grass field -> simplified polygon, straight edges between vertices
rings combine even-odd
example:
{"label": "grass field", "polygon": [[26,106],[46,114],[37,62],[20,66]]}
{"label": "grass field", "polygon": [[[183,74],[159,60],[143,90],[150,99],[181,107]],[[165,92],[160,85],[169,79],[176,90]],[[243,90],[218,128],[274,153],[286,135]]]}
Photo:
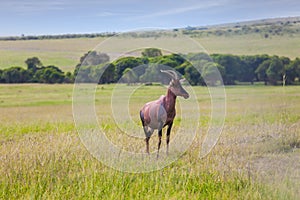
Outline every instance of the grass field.
{"label": "grass field", "polygon": [[[208,128],[210,111],[210,97],[205,87],[193,87],[201,110],[200,126],[197,130],[197,136],[190,148],[176,161],[162,170],[148,173],[136,174],[116,171],[106,166],[93,157],[86,149],[80,140],[75,127],[72,114],[72,93],[73,85],[41,85],[37,84],[29,85],[0,85],[0,199],[144,199],[286,199],[297,199],[300,194],[300,121],[299,86],[285,87],[244,86],[226,87],[227,103],[227,114],[224,129],[219,141],[213,150],[207,157],[200,159],[198,155],[201,144],[201,138]],[[99,119],[105,127],[108,133],[118,134],[122,139],[122,133],[117,127],[111,116],[111,96],[115,85],[101,85],[97,88],[95,103]],[[138,123],[138,111],[145,101],[158,97],[166,91],[161,86],[150,86],[137,89],[129,103],[131,118]],[[153,152],[157,143],[156,133],[150,141]],[[180,115],[175,119],[174,132],[178,129],[180,122]],[[133,145],[130,138],[122,141],[125,146]],[[141,138],[137,144],[144,148],[144,142]],[[161,146],[165,146],[165,137]],[[169,152],[172,154],[172,144]]]}
{"label": "grass field", "polygon": [[[36,56],[41,60],[44,65],[54,65],[59,67],[65,71],[73,71],[75,67],[79,62],[80,57],[90,50],[92,50],[106,38],[94,38],[90,39],[86,38],[79,38],[77,39],[38,40],[20,41],[0,41],[0,69],[7,68],[13,66],[21,66],[26,67],[24,61],[28,58]],[[282,56],[286,56],[291,58],[300,57],[299,53],[300,45],[300,36],[298,35],[291,36],[287,35],[281,36],[273,36],[266,39],[261,34],[247,34],[245,35],[221,36],[214,36],[214,35],[192,38],[195,40],[207,50],[209,54],[216,53],[228,53],[240,55],[248,55],[265,54]],[[129,41],[132,43],[136,43],[138,41]]]}
{"label": "grass field", "polygon": [[273,36],[269,38],[265,38],[259,34],[250,34],[246,35],[226,36],[213,36],[209,37],[197,38],[195,39],[210,53],[228,53],[236,55],[250,55],[265,54],[272,55],[285,56],[293,59],[300,56],[299,50],[300,48],[300,36],[297,35],[293,36],[286,35],[282,36]]}
{"label": "grass field", "polygon": [[94,49],[100,42],[104,40],[103,38],[95,38],[91,39],[85,38],[79,38],[75,39],[69,39],[47,40],[40,40],[18,41],[0,41],[0,68],[7,68],[13,66],[19,66],[26,67],[25,60],[28,58],[36,56],[40,59],[45,66],[49,65],[53,65],[57,66],[66,71],[73,71],[75,67],[79,62],[80,57],[90,50]]}

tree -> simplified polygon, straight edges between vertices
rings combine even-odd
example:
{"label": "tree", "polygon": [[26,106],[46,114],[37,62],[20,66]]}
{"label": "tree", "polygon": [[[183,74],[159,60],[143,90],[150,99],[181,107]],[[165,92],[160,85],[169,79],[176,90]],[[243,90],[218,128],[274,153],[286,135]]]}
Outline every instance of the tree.
{"label": "tree", "polygon": [[207,54],[202,52],[200,53],[189,53],[187,56],[188,60],[193,61],[198,61],[203,60],[208,61],[212,61],[212,58]]}
{"label": "tree", "polygon": [[264,82],[266,86],[268,82],[268,78],[266,72],[266,71],[268,68],[270,64],[270,60],[266,60],[262,63],[261,63],[255,71],[255,72],[257,75],[259,81],[264,81]]}
{"label": "tree", "polygon": [[172,68],[180,70],[180,73],[183,73],[184,69],[181,69],[180,65],[181,65],[186,61],[183,56],[182,56],[178,54],[171,54],[169,55],[168,55],[157,57],[150,59],[150,63],[159,64],[159,65],[163,65],[169,68]]}
{"label": "tree", "polygon": [[91,81],[95,83],[102,84],[112,83],[114,82],[115,74],[115,68],[114,64],[110,63],[104,63],[97,66],[90,66],[89,68],[89,72],[88,76]]}
{"label": "tree", "polygon": [[160,57],[158,61],[156,61],[156,63],[165,65],[169,67],[174,68],[178,66],[179,66],[186,61],[183,57],[178,54],[170,54],[172,55],[168,55]]}
{"label": "tree", "polygon": [[88,66],[94,66],[104,63],[108,62],[110,59],[108,55],[107,54],[94,51],[90,51],[84,58],[81,64],[81,65]]}
{"label": "tree", "polygon": [[4,69],[2,73],[2,78],[3,82],[8,83],[25,83],[29,81],[29,75],[28,71],[20,67],[12,67],[10,68]]}
{"label": "tree", "polygon": [[43,67],[37,70],[34,77],[34,80],[39,83],[48,83],[52,84],[55,83],[60,83],[64,82],[65,77],[64,72],[61,71],[58,67],[54,66],[46,66],[48,67]]}
{"label": "tree", "polygon": [[107,54],[94,51],[90,51],[86,53],[80,58],[80,62],[76,65],[74,72],[74,76],[77,76],[77,74],[81,66],[96,66],[100,64],[109,62],[110,58]]}
{"label": "tree", "polygon": [[176,67],[175,66],[175,70],[179,72],[180,74],[184,75],[185,73],[186,66],[187,68],[190,64],[191,66],[191,63],[187,61],[185,62],[180,65]]}
{"label": "tree", "polygon": [[253,85],[253,81],[258,80],[257,74],[255,72],[259,65],[263,63],[264,61],[269,59],[269,56],[267,55],[253,55],[249,56],[242,56],[241,59],[242,65],[240,66],[241,68],[240,81],[247,82],[251,82]]}
{"label": "tree", "polygon": [[242,64],[241,60],[239,56],[237,56],[226,54],[225,55],[221,54],[213,54],[212,56],[214,61],[219,64],[225,68],[225,74],[223,78],[224,80],[224,84],[230,85],[234,85],[236,80],[239,80],[241,73],[240,67]]}
{"label": "tree", "polygon": [[285,66],[289,65],[291,62],[290,58],[283,56],[279,58],[283,64]]}
{"label": "tree", "polygon": [[38,59],[40,58],[34,57],[30,58],[28,58],[25,62],[27,66],[27,69],[31,71],[29,72],[35,73],[39,66],[42,66],[42,62]]}
{"label": "tree", "polygon": [[287,84],[291,84],[298,78],[299,80],[300,76],[300,59],[298,58],[297,58],[291,62],[285,67],[286,81]]}
{"label": "tree", "polygon": [[2,77],[3,72],[4,71],[0,69],[0,83],[4,83],[5,81]]}
{"label": "tree", "polygon": [[268,81],[271,85],[276,85],[278,81],[282,80],[282,79],[284,72],[284,65],[280,58],[278,56],[274,56],[269,59],[264,61],[256,70],[255,72],[257,73],[259,80],[264,81],[266,85]]}
{"label": "tree", "polygon": [[74,74],[76,83],[89,83],[94,82],[93,79],[92,77],[91,79],[91,71],[92,67],[90,66],[81,66],[80,69],[80,71],[75,69]]}
{"label": "tree", "polygon": [[256,76],[255,75],[255,70],[254,66],[250,63],[251,61],[251,57],[242,57],[241,60],[240,73],[238,77],[237,78],[238,81],[243,82],[251,82],[251,84],[253,84]]}
{"label": "tree", "polygon": [[130,68],[132,69],[139,66],[144,65],[146,60],[140,58],[132,57],[124,57],[119,59],[113,64],[115,64],[116,78],[117,81],[121,78],[125,69]]}
{"label": "tree", "polygon": [[154,57],[162,56],[162,53],[160,49],[154,48],[149,48],[145,49],[142,53],[141,52],[142,56],[151,58]]}
{"label": "tree", "polygon": [[135,83],[138,81],[138,78],[135,73],[131,68],[126,68],[123,72],[122,81],[123,81],[128,84]]}
{"label": "tree", "polygon": [[176,68],[176,67],[181,65],[181,63],[179,63],[175,60],[172,59],[168,57],[164,57],[160,59],[156,64],[164,65],[169,67],[172,68]]}
{"label": "tree", "polygon": [[191,85],[205,85],[205,83],[201,75],[197,69],[190,63],[189,62],[185,64],[184,75],[186,79]]}
{"label": "tree", "polygon": [[216,86],[218,84],[223,84],[222,81],[222,76],[224,76],[225,69],[224,68],[224,67],[216,63],[211,62],[207,62],[203,68],[202,74],[203,78],[205,81],[206,85],[212,86]]}
{"label": "tree", "polygon": [[176,61],[177,65],[178,66],[185,62],[186,60],[184,57],[184,55],[176,54],[174,53],[170,55],[165,56],[171,59],[172,60]]}
{"label": "tree", "polygon": [[64,79],[64,83],[74,83],[74,77],[72,73],[71,72],[67,72]]}
{"label": "tree", "polygon": [[299,82],[300,80],[300,59],[298,58],[296,58],[295,62],[294,60],[295,64],[295,69],[298,80]]}
{"label": "tree", "polygon": [[282,62],[279,58],[280,57],[275,56],[271,58],[269,66],[266,72],[268,79],[269,83],[273,85],[277,85],[277,82],[281,80],[282,80],[283,74],[284,66]]}
{"label": "tree", "polygon": [[104,65],[105,70],[103,74],[102,75],[101,80],[100,78],[99,83],[103,84],[104,83],[111,83],[115,82],[115,65],[111,63],[108,63]]}
{"label": "tree", "polygon": [[164,84],[168,84],[170,80],[170,77],[168,76],[164,76],[166,75],[159,70],[167,70],[171,69],[167,66],[154,63],[151,63],[146,67],[145,72],[141,77],[140,75],[140,81],[143,82],[161,82]]}

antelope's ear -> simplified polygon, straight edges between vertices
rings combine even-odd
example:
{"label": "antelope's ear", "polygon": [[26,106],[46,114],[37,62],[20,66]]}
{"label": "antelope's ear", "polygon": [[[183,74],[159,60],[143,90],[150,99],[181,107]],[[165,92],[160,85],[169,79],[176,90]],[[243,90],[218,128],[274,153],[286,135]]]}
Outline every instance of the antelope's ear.
{"label": "antelope's ear", "polygon": [[169,84],[170,86],[174,86],[175,84],[174,83],[174,79],[172,78]]}
{"label": "antelope's ear", "polygon": [[180,83],[183,83],[187,80],[184,78],[182,79],[180,79]]}

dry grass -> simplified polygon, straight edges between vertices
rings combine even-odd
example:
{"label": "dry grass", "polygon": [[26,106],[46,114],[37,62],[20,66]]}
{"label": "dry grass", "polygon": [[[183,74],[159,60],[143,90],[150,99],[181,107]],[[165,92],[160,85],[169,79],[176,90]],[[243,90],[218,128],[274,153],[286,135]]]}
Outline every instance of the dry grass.
{"label": "dry grass", "polygon": [[[30,87],[26,85],[0,85],[1,94],[0,99],[6,99],[0,109],[1,114],[0,157],[0,198],[11,199],[45,198],[49,199],[67,198],[144,199],[160,198],[165,199],[294,199],[299,196],[300,171],[299,160],[300,154],[299,87],[266,87],[254,86],[226,88],[227,96],[227,116],[225,126],[219,142],[210,154],[202,159],[198,158],[201,145],[201,135],[198,134],[189,150],[174,163],[162,170],[155,172],[143,174],[136,174],[124,173],[112,170],[93,158],[81,143],[72,120],[72,110],[68,95],[72,90],[72,85],[34,85]],[[118,145],[122,145],[129,150],[144,151],[144,141],[139,139],[133,140],[129,137],[123,137],[123,132],[117,127],[111,115],[110,96],[114,85],[100,86],[97,92],[96,105],[101,125]],[[150,87],[140,89],[135,92],[130,103],[130,113],[134,121],[139,125],[138,115],[133,115],[146,100],[160,96],[161,91]],[[210,108],[209,95],[204,87],[195,87],[202,114],[198,133],[204,134],[208,127]],[[151,147],[154,152],[157,144],[156,133],[151,139]],[[38,95],[29,105],[27,97],[33,94]],[[179,130],[180,119],[177,118],[174,128],[175,132]],[[12,94],[17,94],[20,89],[23,94],[16,99]],[[48,99],[48,104],[41,104],[39,99]],[[175,148],[170,145],[170,153]],[[58,103],[65,99],[64,104]],[[162,151],[162,158],[166,154]],[[165,139],[162,144],[165,148]],[[171,138],[175,138],[174,133]]]}

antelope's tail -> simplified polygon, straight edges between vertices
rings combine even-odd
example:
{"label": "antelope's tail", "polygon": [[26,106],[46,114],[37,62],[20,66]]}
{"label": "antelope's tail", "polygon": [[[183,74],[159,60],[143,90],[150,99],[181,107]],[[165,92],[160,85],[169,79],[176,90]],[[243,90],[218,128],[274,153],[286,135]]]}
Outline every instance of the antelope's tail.
{"label": "antelope's tail", "polygon": [[143,127],[144,125],[144,113],[141,109],[140,114],[140,118],[142,122]]}

